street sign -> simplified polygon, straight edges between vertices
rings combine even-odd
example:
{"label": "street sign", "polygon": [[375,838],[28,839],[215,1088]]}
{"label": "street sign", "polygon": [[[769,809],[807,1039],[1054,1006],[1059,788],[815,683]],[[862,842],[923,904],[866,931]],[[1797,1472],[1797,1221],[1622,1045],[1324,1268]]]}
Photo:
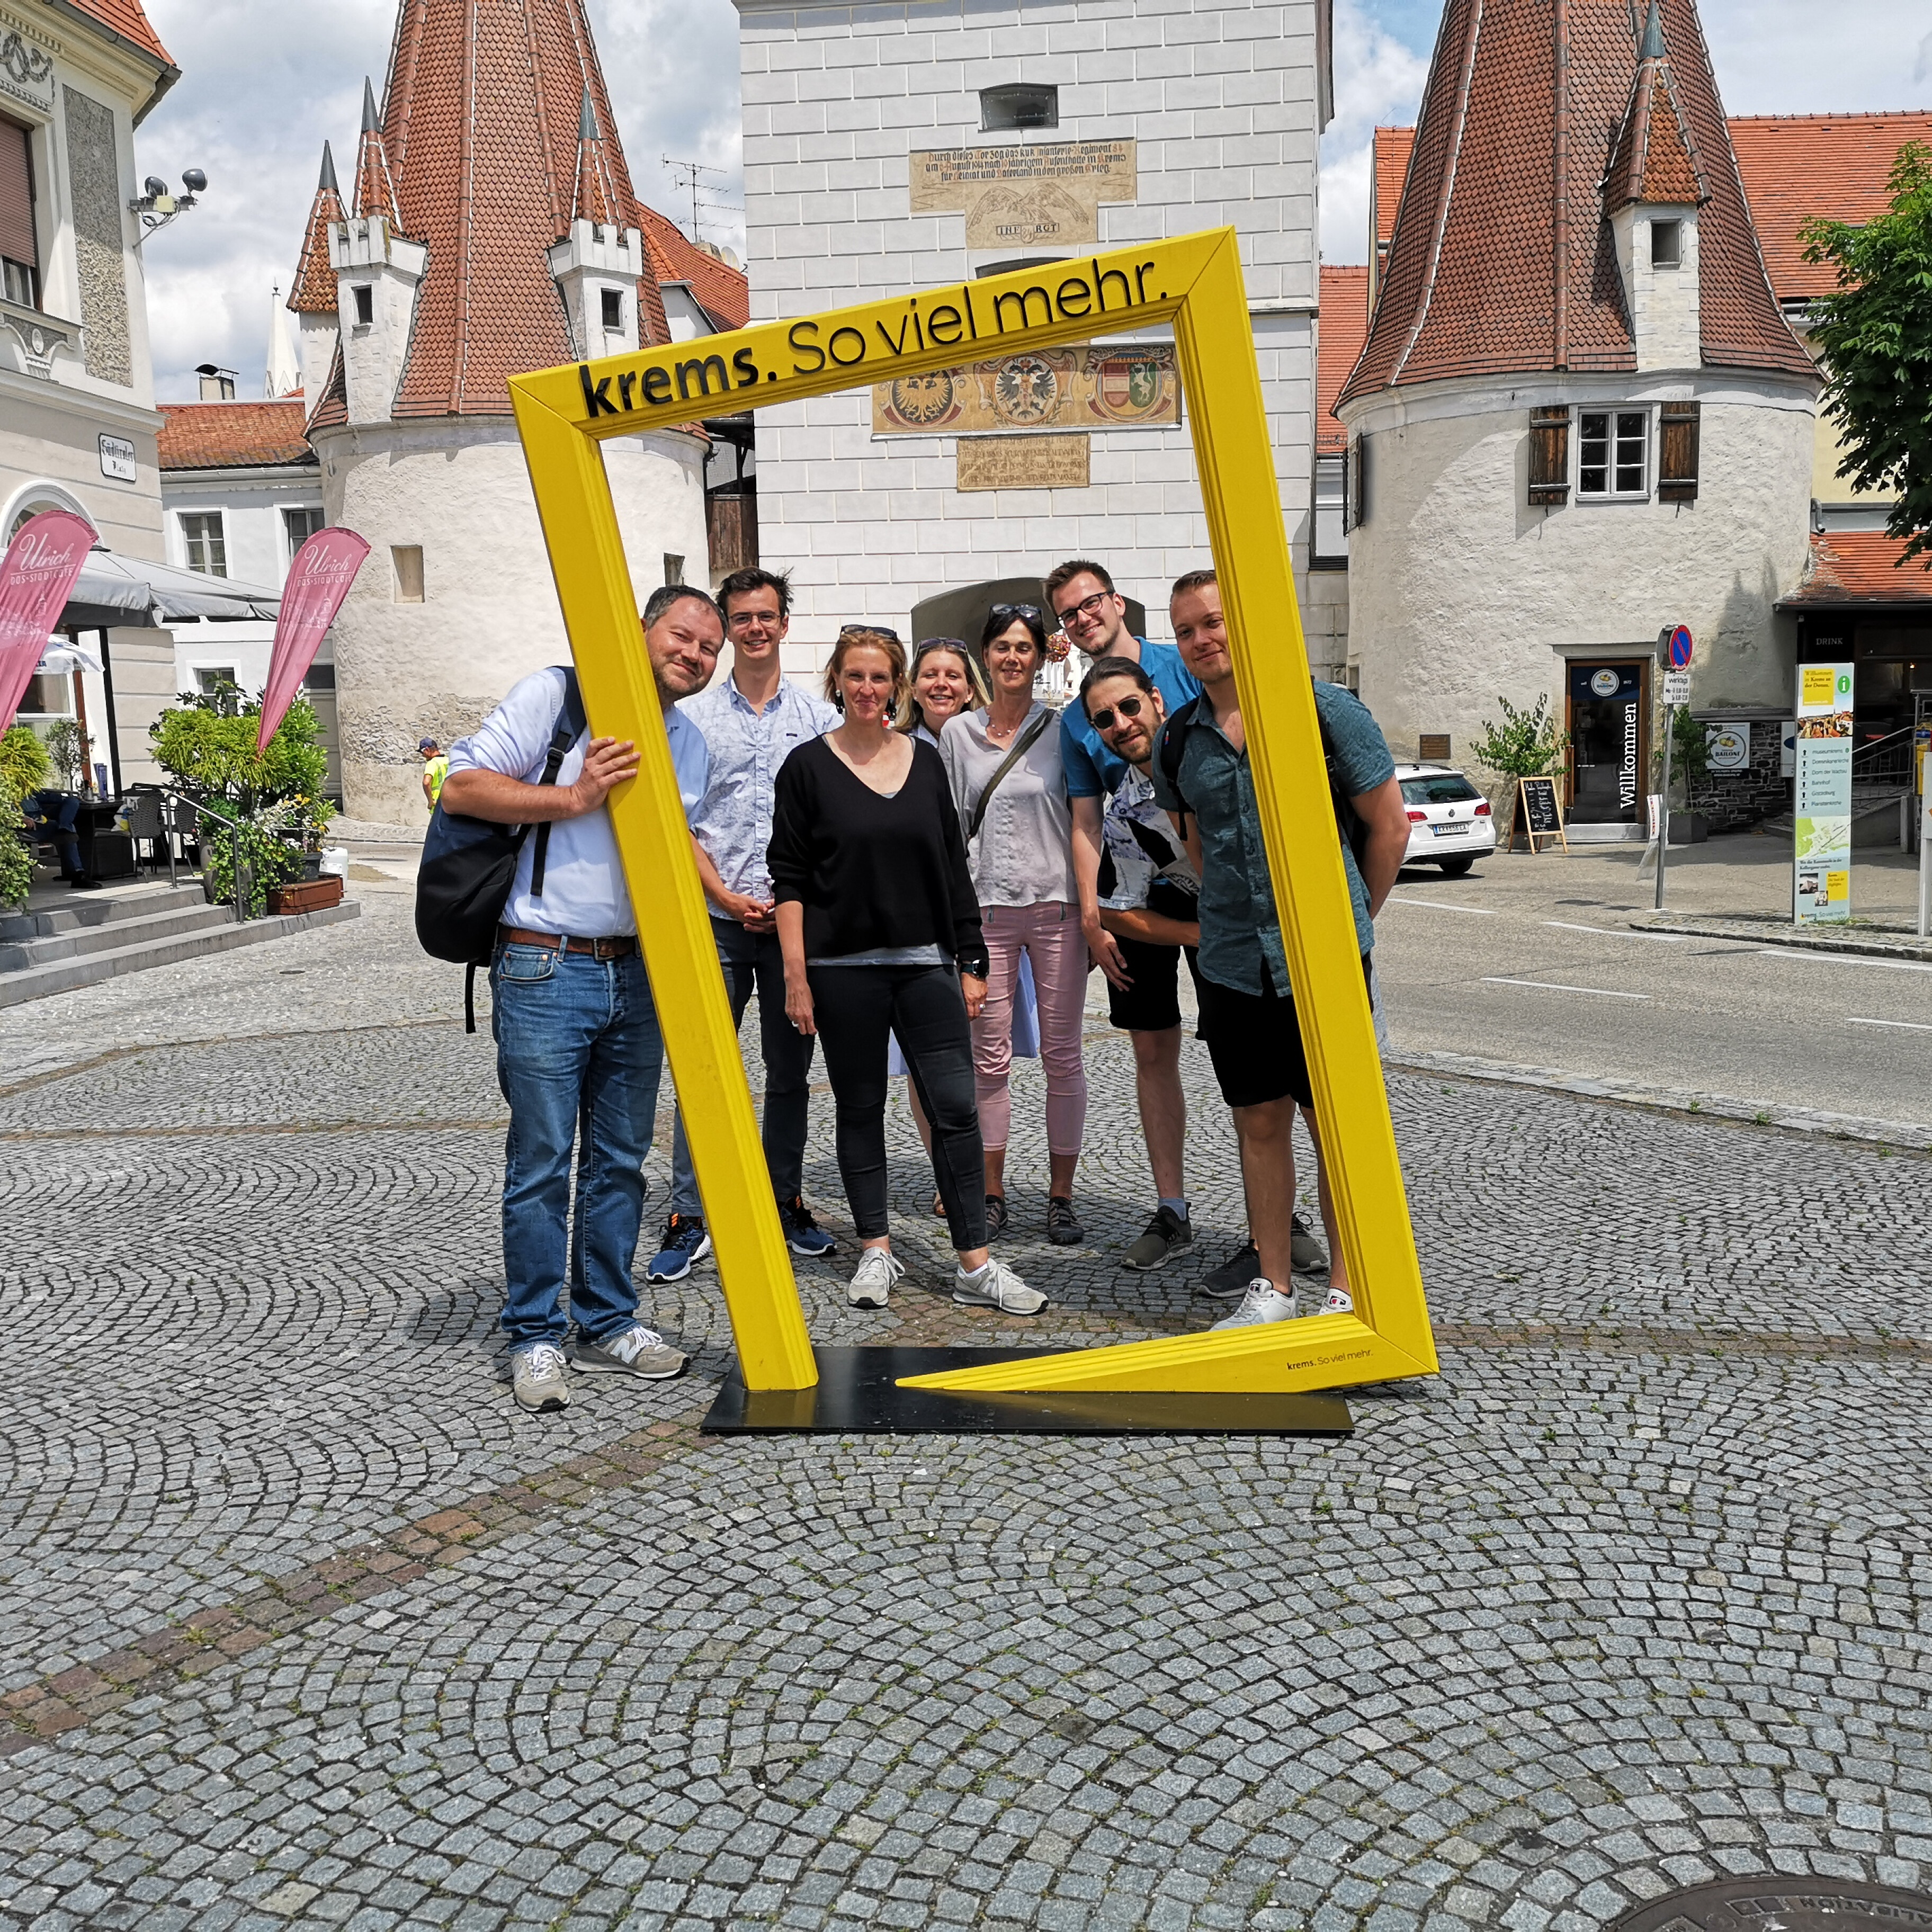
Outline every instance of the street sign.
{"label": "street sign", "polygon": [[1688,670],[1691,663],[1694,650],[1694,642],[1691,633],[1687,626],[1678,625],[1671,630],[1669,641],[1669,660],[1672,670],[1682,671]]}
{"label": "street sign", "polygon": [[1662,680],[1662,700],[1666,706],[1680,706],[1688,705],[1690,700],[1690,677],[1688,670],[1673,670],[1665,674]]}

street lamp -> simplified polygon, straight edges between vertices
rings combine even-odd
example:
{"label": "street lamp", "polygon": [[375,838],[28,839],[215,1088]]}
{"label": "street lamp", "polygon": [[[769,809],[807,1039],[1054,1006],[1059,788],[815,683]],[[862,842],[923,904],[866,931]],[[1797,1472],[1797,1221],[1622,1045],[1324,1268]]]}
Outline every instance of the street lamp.
{"label": "street lamp", "polygon": [[129,212],[140,216],[143,231],[133,244],[138,250],[148,238],[196,204],[197,196],[207,188],[207,176],[199,167],[184,170],[182,179],[184,192],[178,196],[171,193],[164,179],[152,175],[144,180],[142,194],[128,202]]}

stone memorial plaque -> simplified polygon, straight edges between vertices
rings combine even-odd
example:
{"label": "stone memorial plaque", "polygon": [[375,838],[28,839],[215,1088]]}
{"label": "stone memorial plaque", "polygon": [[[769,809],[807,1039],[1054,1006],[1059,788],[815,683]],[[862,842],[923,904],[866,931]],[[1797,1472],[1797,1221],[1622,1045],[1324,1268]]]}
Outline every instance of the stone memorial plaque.
{"label": "stone memorial plaque", "polygon": [[1779,1876],[1723,1882],[1692,1888],[1651,1902],[1616,1920],[1612,1932],[1906,1932],[1916,1927],[1932,1931],[1932,1898],[1856,1882]]}
{"label": "stone memorial plaque", "polygon": [[1097,206],[1100,202],[1132,202],[1137,191],[1136,142],[1124,140],[914,151],[908,158],[911,212],[963,212],[966,220],[966,246],[974,250],[1092,244],[1098,240]]}
{"label": "stone memorial plaque", "polygon": [[1090,443],[1084,434],[1049,436],[976,437],[962,440],[958,447],[956,488],[961,491],[1046,488],[1087,488],[1090,482]]}
{"label": "stone memorial plaque", "polygon": [[1018,432],[1174,426],[1181,419],[1181,396],[1174,350],[1172,344],[1083,345],[1016,353],[873,386],[872,431],[878,436]]}

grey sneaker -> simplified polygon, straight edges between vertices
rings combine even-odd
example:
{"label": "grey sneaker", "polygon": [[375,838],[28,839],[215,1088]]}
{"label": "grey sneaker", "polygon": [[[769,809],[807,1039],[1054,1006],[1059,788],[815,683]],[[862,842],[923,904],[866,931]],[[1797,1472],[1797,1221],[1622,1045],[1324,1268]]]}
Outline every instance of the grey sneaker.
{"label": "grey sneaker", "polygon": [[1250,1282],[1258,1275],[1258,1253],[1252,1241],[1244,1244],[1225,1264],[1208,1274],[1199,1285],[1202,1292],[1217,1300],[1238,1300],[1245,1294]]}
{"label": "grey sneaker", "polygon": [[580,1338],[575,1347],[575,1364],[580,1370],[620,1372],[651,1380],[673,1378],[686,1366],[687,1356],[668,1346],[660,1334],[640,1324],[598,1340]]}
{"label": "grey sneaker", "polygon": [[566,1374],[566,1358],[562,1349],[551,1342],[538,1342],[514,1352],[511,1358],[514,1395],[519,1405],[528,1412],[541,1412],[562,1410],[568,1406],[571,1399]]}
{"label": "grey sneaker", "polygon": [[1292,1270],[1298,1273],[1318,1273],[1326,1271],[1330,1264],[1326,1249],[1313,1234],[1307,1217],[1298,1212],[1292,1216],[1291,1258]]}
{"label": "grey sneaker", "polygon": [[1145,1270],[1156,1268],[1174,1254],[1192,1246],[1194,1237],[1190,1219],[1177,1216],[1165,1205],[1159,1207],[1142,1234],[1126,1250],[1122,1264],[1131,1269]]}
{"label": "grey sneaker", "polygon": [[848,1289],[848,1304],[854,1307],[882,1309],[888,1305],[890,1289],[904,1276],[904,1268],[886,1248],[872,1246],[866,1247]]}
{"label": "grey sneaker", "polygon": [[1035,1315],[1048,1306],[1048,1298],[1028,1286],[1017,1275],[994,1259],[991,1259],[980,1270],[970,1274],[963,1268],[956,1268],[952,1290],[953,1301],[964,1305],[993,1308],[1005,1312],[1023,1316]]}
{"label": "grey sneaker", "polygon": [[1264,1278],[1257,1276],[1250,1282],[1240,1305],[1232,1314],[1212,1324],[1214,1329],[1218,1330],[1277,1323],[1296,1318],[1298,1311],[1292,1287],[1284,1292]]}

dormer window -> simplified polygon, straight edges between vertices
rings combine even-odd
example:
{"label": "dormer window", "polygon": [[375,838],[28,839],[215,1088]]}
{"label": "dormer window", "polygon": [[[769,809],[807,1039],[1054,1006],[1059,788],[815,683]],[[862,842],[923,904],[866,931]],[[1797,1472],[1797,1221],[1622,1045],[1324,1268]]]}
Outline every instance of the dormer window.
{"label": "dormer window", "polygon": [[373,286],[370,285],[352,285],[351,291],[352,298],[355,325],[364,327],[372,326],[374,319]]}
{"label": "dormer window", "polygon": [[983,88],[980,94],[982,112],[981,131],[998,131],[1055,128],[1059,124],[1058,86],[1034,83],[1010,83]]}
{"label": "dormer window", "polygon": [[624,327],[624,302],[622,291],[607,289],[601,292],[602,326],[606,332],[621,332]]}
{"label": "dormer window", "polygon": [[1580,498],[1642,497],[1648,494],[1648,410],[1640,409],[1608,410],[1582,410],[1578,413],[1578,495]]}
{"label": "dormer window", "polygon": [[1678,268],[1682,264],[1682,222],[1678,219],[1653,220],[1651,225],[1651,262],[1653,268]]}

